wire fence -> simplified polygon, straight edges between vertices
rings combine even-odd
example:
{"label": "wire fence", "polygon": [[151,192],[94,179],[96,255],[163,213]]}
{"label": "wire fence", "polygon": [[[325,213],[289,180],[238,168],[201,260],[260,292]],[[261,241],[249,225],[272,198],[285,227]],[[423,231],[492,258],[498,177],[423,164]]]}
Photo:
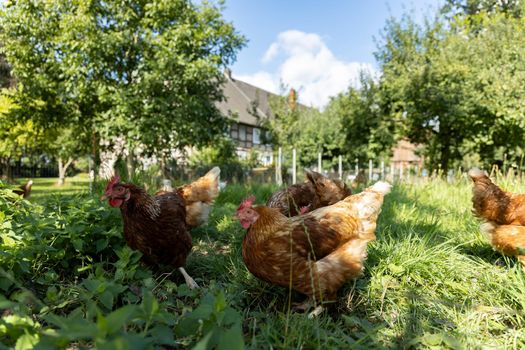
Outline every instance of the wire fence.
{"label": "wire fence", "polygon": [[[50,177],[58,177],[58,167],[53,164],[38,163],[34,164],[25,164],[18,161],[13,164],[9,164],[11,174],[13,178],[27,178]],[[7,172],[5,168],[1,168],[0,171],[0,177],[7,177]]]}
{"label": "wire fence", "polygon": [[[361,183],[365,184],[381,180],[393,182],[410,182],[436,178],[445,179],[450,182],[455,181],[469,169],[452,169],[445,173],[441,171],[429,172],[421,163],[401,162],[387,162],[383,160],[371,159],[365,164],[357,162],[343,162],[343,158],[339,156],[335,166],[330,168],[323,168],[322,158],[323,154],[318,153],[318,163],[308,168],[331,178],[340,179],[348,183]],[[304,181],[306,177],[305,168],[299,166],[298,161],[299,152],[294,149],[286,155],[287,165],[283,162],[285,155],[280,147],[275,152],[272,165],[265,167],[249,168],[238,163],[226,164],[220,164],[221,172],[221,180],[224,184],[247,183],[275,183],[279,185],[290,185]],[[168,167],[162,173],[158,170],[149,176],[151,183],[157,182],[161,183],[163,178],[167,178],[176,183],[185,183],[201,176],[211,169],[215,164],[196,166],[176,166]],[[58,167],[52,162],[39,162],[28,164],[21,161],[11,162],[10,169],[13,178],[58,177]],[[511,168],[499,169],[495,167],[488,172],[497,174],[516,171]],[[5,177],[5,169],[0,169],[0,176]],[[141,173],[147,173],[148,168],[141,168]],[[72,167],[70,171],[79,172]]]}

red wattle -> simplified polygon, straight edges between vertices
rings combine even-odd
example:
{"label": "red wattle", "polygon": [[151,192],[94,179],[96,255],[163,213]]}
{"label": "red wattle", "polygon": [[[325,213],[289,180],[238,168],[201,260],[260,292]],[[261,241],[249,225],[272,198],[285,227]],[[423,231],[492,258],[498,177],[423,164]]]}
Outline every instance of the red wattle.
{"label": "red wattle", "polygon": [[122,199],[111,199],[110,198],[109,203],[112,207],[119,207],[123,204],[124,200]]}

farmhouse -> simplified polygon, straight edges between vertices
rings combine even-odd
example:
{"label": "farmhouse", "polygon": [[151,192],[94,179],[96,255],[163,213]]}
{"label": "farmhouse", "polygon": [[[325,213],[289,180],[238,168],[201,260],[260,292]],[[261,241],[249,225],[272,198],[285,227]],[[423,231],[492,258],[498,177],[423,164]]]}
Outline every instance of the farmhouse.
{"label": "farmhouse", "polygon": [[418,166],[422,168],[424,159],[417,154],[418,148],[421,148],[405,139],[401,139],[393,150],[393,155],[391,161],[397,169],[401,166],[405,167],[414,165]]}
{"label": "farmhouse", "polygon": [[[229,135],[236,143],[237,147],[237,154],[242,158],[246,158],[250,152],[255,151],[258,153],[259,159],[263,165],[270,165],[273,161],[272,145],[265,143],[264,130],[261,125],[264,120],[273,117],[270,105],[270,100],[277,95],[260,88],[234,78],[233,78],[230,69],[225,69],[225,82],[223,86],[223,90],[226,100],[217,104],[217,106],[222,113],[235,121],[230,128]],[[290,93],[295,94],[293,88]],[[307,107],[301,105],[301,108],[309,108]]]}
{"label": "farmhouse", "polygon": [[[217,104],[217,106],[222,113],[235,121],[232,125],[229,131],[229,135],[236,143],[238,156],[245,159],[251,151],[256,151],[262,164],[266,166],[271,165],[273,161],[272,145],[264,143],[264,134],[265,130],[260,126],[265,119],[273,117],[270,105],[271,98],[277,95],[255,86],[232,77],[231,70],[226,69],[223,90],[226,100]],[[397,167],[401,164],[404,166],[413,165],[417,165],[422,166],[422,159],[416,153],[417,146],[405,140],[401,140],[393,149],[393,156],[391,160]],[[291,88],[289,96],[289,101],[294,101],[295,90]],[[303,105],[298,105],[299,108],[310,108]]]}

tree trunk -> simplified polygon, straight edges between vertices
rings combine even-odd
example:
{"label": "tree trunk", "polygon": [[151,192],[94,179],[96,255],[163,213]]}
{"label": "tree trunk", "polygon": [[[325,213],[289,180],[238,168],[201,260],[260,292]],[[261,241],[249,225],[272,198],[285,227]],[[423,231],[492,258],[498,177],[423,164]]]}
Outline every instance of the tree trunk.
{"label": "tree trunk", "polygon": [[449,163],[450,157],[450,146],[448,143],[444,143],[441,147],[440,163],[441,169],[442,170],[445,177],[448,172]]}
{"label": "tree trunk", "polygon": [[60,156],[58,159],[59,174],[59,178],[57,184],[57,185],[61,186],[65,184],[66,173],[68,168],[72,163],[73,162],[73,158],[69,157],[65,164],[64,164],[63,160]]}
{"label": "tree trunk", "polygon": [[6,158],[2,158],[0,162],[2,166],[2,180],[3,180],[9,183],[13,183],[14,181],[12,169],[10,163],[10,157],[4,157]]}
{"label": "tree trunk", "polygon": [[97,169],[100,165],[100,157],[98,145],[98,139],[96,133],[93,132],[92,137],[92,153],[93,169],[94,173],[93,182],[97,182]]}

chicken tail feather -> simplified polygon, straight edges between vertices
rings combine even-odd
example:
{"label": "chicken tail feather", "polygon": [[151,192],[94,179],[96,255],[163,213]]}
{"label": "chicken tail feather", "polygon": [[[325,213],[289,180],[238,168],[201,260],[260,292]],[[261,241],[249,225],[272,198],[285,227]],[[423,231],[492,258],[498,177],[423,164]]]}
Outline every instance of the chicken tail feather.
{"label": "chicken tail feather", "polygon": [[367,189],[365,191],[369,190],[381,193],[384,195],[388,194],[391,190],[392,185],[387,182],[381,181],[379,181],[374,184],[374,185]]}
{"label": "chicken tail feather", "polygon": [[391,189],[391,185],[386,182],[380,181],[367,188],[361,193],[347,197],[344,202],[350,202],[357,211],[357,218],[363,223],[363,238],[368,237],[368,239],[375,239],[375,231],[377,218],[380,212],[384,197]]}
{"label": "chicken tail feather", "polygon": [[190,184],[183,186],[178,189],[178,192],[184,200],[186,204],[186,221],[188,225],[195,227],[207,222],[210,210],[210,206],[213,201],[219,194],[219,187],[220,167],[213,167],[207,174]]}
{"label": "chicken tail feather", "polygon": [[191,203],[199,201],[208,203],[214,200],[218,195],[219,191],[219,187],[220,167],[214,167],[206,174],[192,183],[191,183],[180,188],[181,194],[186,203]]}

